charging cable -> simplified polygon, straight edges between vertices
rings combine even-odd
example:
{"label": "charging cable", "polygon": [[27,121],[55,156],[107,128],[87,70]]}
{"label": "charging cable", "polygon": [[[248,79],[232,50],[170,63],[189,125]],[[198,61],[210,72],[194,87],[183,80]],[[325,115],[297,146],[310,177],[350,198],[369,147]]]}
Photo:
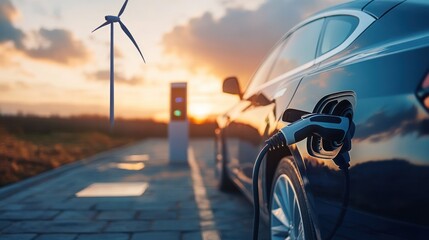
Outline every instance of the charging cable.
{"label": "charging cable", "polygon": [[344,172],[345,178],[345,188],[342,207],[333,230],[329,234],[327,240],[331,239],[335,234],[337,230],[341,225],[346,212],[349,198],[349,176],[348,171],[350,158],[348,153],[351,148],[351,139],[354,133],[354,124],[349,118],[322,114],[309,114],[301,117],[301,119],[290,124],[282,129],[265,142],[266,143],[258,155],[254,165],[252,178],[253,184],[254,213],[253,232],[253,239],[257,240],[259,232],[259,221],[260,209],[259,202],[258,179],[259,171],[262,160],[268,151],[291,145],[304,139],[312,135],[316,135],[324,139],[338,143],[343,144],[340,152],[333,160],[340,169]]}

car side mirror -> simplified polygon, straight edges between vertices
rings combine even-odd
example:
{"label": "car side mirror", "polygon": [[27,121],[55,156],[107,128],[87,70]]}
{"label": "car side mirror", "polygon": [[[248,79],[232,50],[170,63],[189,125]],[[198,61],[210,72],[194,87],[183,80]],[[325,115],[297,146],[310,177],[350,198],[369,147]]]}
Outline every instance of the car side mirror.
{"label": "car side mirror", "polygon": [[237,95],[240,97],[240,101],[242,99],[243,95],[240,89],[239,83],[237,77],[233,76],[234,77],[229,77],[224,80],[223,83],[223,92],[225,93]]}

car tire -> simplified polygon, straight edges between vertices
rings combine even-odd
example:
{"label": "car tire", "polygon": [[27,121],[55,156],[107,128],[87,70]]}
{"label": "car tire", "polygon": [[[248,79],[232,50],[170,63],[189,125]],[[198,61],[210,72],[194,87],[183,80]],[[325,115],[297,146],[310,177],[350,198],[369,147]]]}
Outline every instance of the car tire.
{"label": "car tire", "polygon": [[271,240],[286,239],[300,239],[311,240],[316,239],[313,230],[314,228],[310,219],[308,208],[303,187],[299,179],[298,171],[290,158],[283,158],[279,164],[274,175],[273,182],[270,193],[269,235]]}
{"label": "car tire", "polygon": [[220,159],[217,159],[216,174],[218,181],[218,189],[224,192],[235,192],[237,189],[234,183],[231,179],[227,170],[225,155],[224,148],[222,147],[220,151],[222,153]]}

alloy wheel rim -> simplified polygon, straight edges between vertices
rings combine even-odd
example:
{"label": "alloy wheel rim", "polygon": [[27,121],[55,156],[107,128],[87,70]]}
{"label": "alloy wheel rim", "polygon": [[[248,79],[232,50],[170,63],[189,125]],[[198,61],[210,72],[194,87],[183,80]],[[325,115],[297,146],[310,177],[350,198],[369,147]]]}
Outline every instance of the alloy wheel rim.
{"label": "alloy wheel rim", "polygon": [[305,238],[303,222],[301,212],[301,208],[298,201],[296,192],[294,188],[290,179],[284,174],[280,175],[275,184],[274,190],[271,202],[271,240],[285,240],[283,239],[291,240],[304,240]]}

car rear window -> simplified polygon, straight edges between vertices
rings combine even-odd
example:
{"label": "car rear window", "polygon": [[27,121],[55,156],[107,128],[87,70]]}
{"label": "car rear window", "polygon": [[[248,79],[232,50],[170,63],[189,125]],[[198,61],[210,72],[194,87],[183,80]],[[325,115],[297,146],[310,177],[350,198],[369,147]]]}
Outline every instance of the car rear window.
{"label": "car rear window", "polygon": [[286,39],[286,43],[281,52],[272,70],[269,78],[270,80],[287,72],[304,64],[308,63],[316,57],[316,53],[317,45],[319,38],[323,25],[323,19],[319,19],[305,25],[293,33]]}
{"label": "car rear window", "polygon": [[322,43],[320,49],[320,55],[326,53],[342,44],[353,32],[356,28],[359,22],[358,18],[351,16],[347,16],[335,16],[326,18],[326,26],[322,38]]}

